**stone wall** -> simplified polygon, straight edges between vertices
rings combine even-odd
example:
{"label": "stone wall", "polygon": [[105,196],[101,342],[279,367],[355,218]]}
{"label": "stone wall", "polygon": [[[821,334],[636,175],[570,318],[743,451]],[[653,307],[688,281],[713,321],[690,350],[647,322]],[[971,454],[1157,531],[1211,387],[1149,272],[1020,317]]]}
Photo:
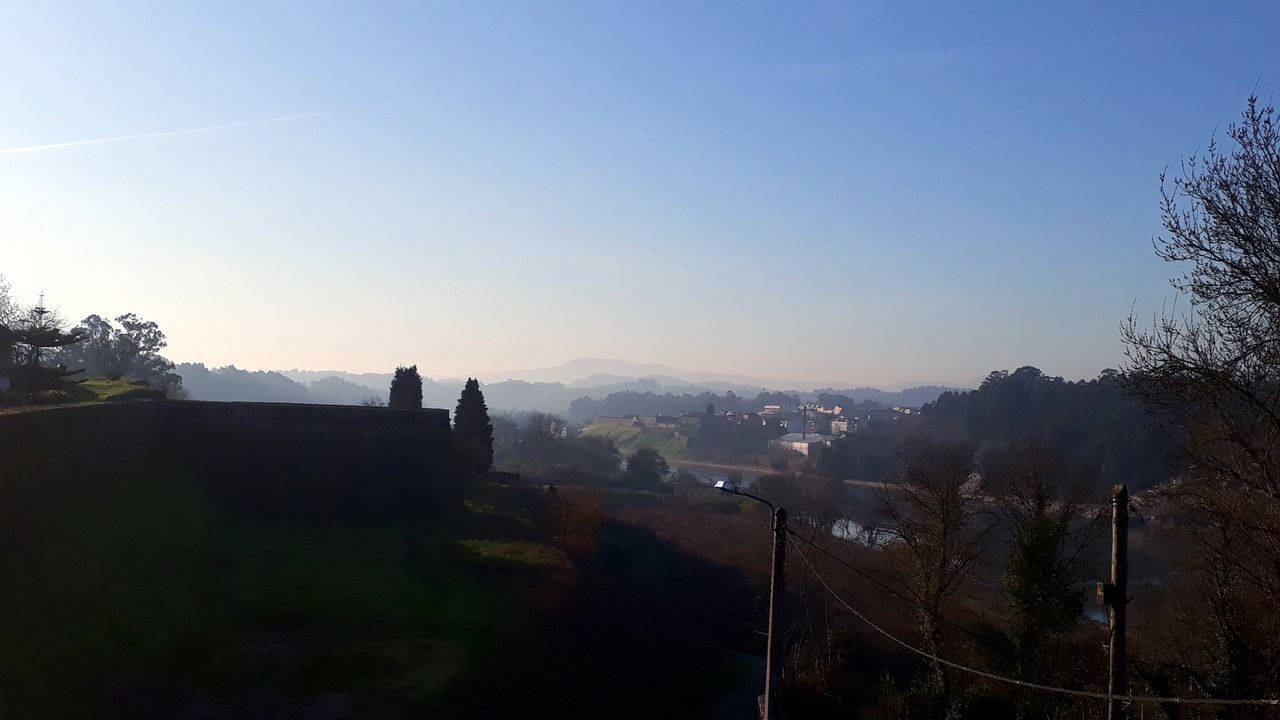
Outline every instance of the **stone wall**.
{"label": "stone wall", "polygon": [[449,413],[444,409],[400,410],[377,407],[273,403],[182,401],[171,401],[153,404],[165,421],[195,429],[200,427],[233,428],[252,433],[332,435],[340,437],[354,434],[417,437],[424,441],[449,431]]}
{"label": "stone wall", "polygon": [[461,491],[453,469],[448,412],[436,409],[415,411],[347,406],[225,402],[165,401],[91,404],[0,413],[0,502],[12,493],[38,492],[41,486],[69,488],[86,482],[104,482],[121,473],[161,474],[197,488],[218,507],[236,515],[322,517],[394,514],[403,507],[453,503]]}

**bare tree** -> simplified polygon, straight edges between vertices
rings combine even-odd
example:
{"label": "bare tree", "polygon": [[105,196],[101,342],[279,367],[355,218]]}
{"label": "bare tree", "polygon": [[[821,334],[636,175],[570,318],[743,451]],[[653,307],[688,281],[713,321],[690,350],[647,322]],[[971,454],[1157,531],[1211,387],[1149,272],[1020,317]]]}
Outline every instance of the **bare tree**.
{"label": "bare tree", "polygon": [[19,307],[12,298],[11,287],[9,283],[3,275],[0,275],[0,326],[11,327],[13,323],[17,318],[19,314]]}
{"label": "bare tree", "polygon": [[1104,526],[1101,506],[1089,506],[1086,491],[1092,473],[1082,464],[1069,460],[1052,447],[1035,440],[1018,440],[987,464],[987,484],[1010,545],[1004,580],[1006,659],[1017,678],[1035,681],[1054,680],[1064,666],[1057,654],[1067,633],[1076,626],[1083,611],[1084,598],[1081,584],[1090,547],[1101,537]]}
{"label": "bare tree", "polygon": [[1155,239],[1156,255],[1187,268],[1171,285],[1191,302],[1183,312],[1165,311],[1147,328],[1131,317],[1124,329],[1130,389],[1169,419],[1169,426],[1185,457],[1185,470],[1163,493],[1200,550],[1188,560],[1211,632],[1197,634],[1200,647],[1188,648],[1181,659],[1190,677],[1210,693],[1230,697],[1273,695],[1280,689],[1280,533],[1280,209],[1280,133],[1274,109],[1251,97],[1240,122],[1228,127],[1228,148],[1213,140],[1202,154],[1185,160],[1177,177],[1162,176],[1162,217],[1166,235]]}
{"label": "bare tree", "polygon": [[[918,625],[925,649],[936,655],[942,650],[944,606],[968,578],[981,554],[985,538],[993,527],[993,518],[984,505],[981,480],[974,470],[972,453],[967,447],[921,442],[908,450],[899,466],[889,477],[882,501],[886,522],[883,531],[889,538],[891,551],[901,554],[896,575],[904,590],[916,601]],[[933,664],[933,678],[945,710],[950,708],[951,684],[945,666]]]}

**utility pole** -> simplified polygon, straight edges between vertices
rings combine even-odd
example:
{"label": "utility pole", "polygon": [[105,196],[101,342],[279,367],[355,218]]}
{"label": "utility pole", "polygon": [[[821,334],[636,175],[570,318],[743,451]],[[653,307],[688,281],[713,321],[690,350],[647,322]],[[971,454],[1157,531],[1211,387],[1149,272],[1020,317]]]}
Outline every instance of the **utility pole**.
{"label": "utility pole", "polygon": [[[1109,635],[1108,693],[1113,696],[1127,693],[1126,662],[1126,619],[1128,563],[1127,550],[1128,510],[1129,496],[1125,485],[1117,485],[1113,487],[1112,510],[1111,581],[1104,586],[1104,601],[1108,607]],[[1122,702],[1114,697],[1109,702],[1108,720],[1119,720],[1123,715]]]}
{"label": "utility pole", "polygon": [[781,720],[781,703],[778,696],[782,683],[782,669],[781,606],[785,584],[785,573],[787,522],[787,514],[784,508],[776,507],[766,499],[741,490],[738,486],[726,480],[716,482],[715,487],[722,491],[749,498],[770,508],[773,534],[773,544],[769,599],[765,686],[761,715],[764,720]]}
{"label": "utility pole", "polygon": [[782,644],[780,626],[781,604],[785,585],[786,523],[787,514],[784,508],[779,507],[773,511],[773,526],[774,538],[770,587],[765,687],[763,713],[764,720],[780,720],[780,702],[777,695],[782,683]]}

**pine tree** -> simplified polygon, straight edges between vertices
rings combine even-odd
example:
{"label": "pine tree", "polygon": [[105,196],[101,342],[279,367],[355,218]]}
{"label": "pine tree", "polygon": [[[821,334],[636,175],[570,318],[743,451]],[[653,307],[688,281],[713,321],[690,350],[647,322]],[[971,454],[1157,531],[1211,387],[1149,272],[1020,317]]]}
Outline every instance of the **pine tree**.
{"label": "pine tree", "polygon": [[41,297],[41,302],[18,315],[12,326],[0,325],[0,376],[9,378],[13,389],[24,392],[36,392],[48,390],[67,390],[76,384],[69,377],[79,373],[79,369],[69,369],[60,364],[50,366],[45,363],[49,351],[80,342],[84,339],[83,331],[78,329],[66,333],[62,319],[56,312],[45,307]]}
{"label": "pine tree", "polygon": [[387,407],[394,409],[422,409],[422,379],[415,364],[407,367],[402,366],[396,367],[389,390]]}
{"label": "pine tree", "polygon": [[463,466],[475,474],[480,474],[488,471],[492,464],[493,454],[493,429],[482,392],[476,379],[468,379],[460,397],[454,415],[454,436],[460,458]]}

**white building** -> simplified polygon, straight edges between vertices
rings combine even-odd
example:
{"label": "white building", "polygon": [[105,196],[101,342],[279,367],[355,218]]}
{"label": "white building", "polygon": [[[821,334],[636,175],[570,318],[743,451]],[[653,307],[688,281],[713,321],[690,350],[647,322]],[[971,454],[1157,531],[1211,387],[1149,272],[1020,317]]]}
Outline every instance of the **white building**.
{"label": "white building", "polygon": [[788,433],[770,441],[771,446],[800,453],[814,462],[818,461],[824,448],[829,446],[831,438],[823,435],[796,433]]}

